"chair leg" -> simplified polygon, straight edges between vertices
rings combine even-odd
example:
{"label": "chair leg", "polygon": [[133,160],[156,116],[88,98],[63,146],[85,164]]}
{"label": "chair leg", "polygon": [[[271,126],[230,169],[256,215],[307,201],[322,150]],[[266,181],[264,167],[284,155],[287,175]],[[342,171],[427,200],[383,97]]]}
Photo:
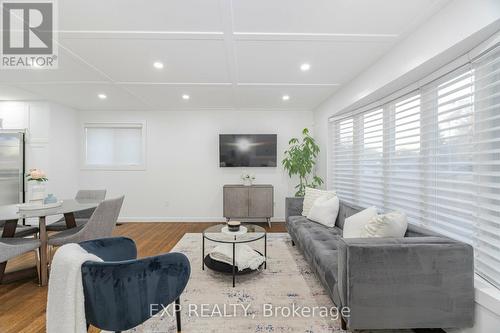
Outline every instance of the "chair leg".
{"label": "chair leg", "polygon": [[177,298],[175,301],[175,308],[176,318],[177,328],[177,332],[181,332],[181,313],[180,302],[180,298]]}
{"label": "chair leg", "polygon": [[38,279],[38,284],[41,288],[41,267],[40,254],[39,249],[36,249],[35,252],[35,256],[36,264]]}
{"label": "chair leg", "polygon": [[52,261],[53,251],[53,247],[50,245],[48,245],[48,263],[49,269],[50,269]]}
{"label": "chair leg", "polygon": [[7,262],[3,262],[1,263],[0,264],[0,283],[2,282],[4,274],[6,267]]}
{"label": "chair leg", "polygon": [[347,327],[346,322],[342,316],[340,316],[341,318],[340,317],[341,321],[341,329],[345,331],[346,329],[347,331]]}
{"label": "chair leg", "polygon": [[35,250],[35,258],[37,273],[38,280],[39,286],[41,281],[40,265],[40,261],[38,257],[38,250]]}
{"label": "chair leg", "polygon": [[52,262],[53,258],[54,254],[55,256],[56,246],[48,245],[48,263],[49,269],[50,269]]}

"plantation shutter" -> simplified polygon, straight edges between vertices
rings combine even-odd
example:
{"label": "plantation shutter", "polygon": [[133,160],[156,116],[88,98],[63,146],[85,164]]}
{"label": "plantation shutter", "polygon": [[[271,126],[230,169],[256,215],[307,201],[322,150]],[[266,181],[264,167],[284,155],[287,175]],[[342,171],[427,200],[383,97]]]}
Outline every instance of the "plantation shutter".
{"label": "plantation shutter", "polygon": [[381,108],[368,112],[359,116],[360,121],[359,140],[359,170],[359,190],[357,203],[362,206],[370,206],[374,205],[379,207],[383,205],[384,187],[383,176],[383,110]]}
{"label": "plantation shutter", "polygon": [[474,183],[473,168],[473,73],[468,66],[449,75],[438,82],[437,86],[433,87],[436,99],[432,104],[436,105],[437,115],[437,124],[434,147],[436,148],[429,151],[430,157],[434,159],[435,175],[435,196],[432,203],[436,212],[434,220],[429,221],[430,225],[442,232],[468,242],[471,241],[474,225],[474,204],[476,188]]}
{"label": "plantation shutter", "polygon": [[406,213],[411,223],[419,224],[448,236],[475,245],[476,272],[500,289],[500,46],[497,46],[473,61],[454,70],[394,100],[381,102],[379,107],[351,113],[347,116],[334,118],[330,124],[331,136],[329,172],[330,189],[336,190],[341,200],[364,206],[374,205],[386,211],[399,210]]}
{"label": "plantation shutter", "polygon": [[334,148],[334,171],[334,182],[337,195],[348,201],[355,202],[355,180],[354,155],[354,118],[348,118],[334,124],[333,134]]}
{"label": "plantation shutter", "polygon": [[388,210],[399,210],[405,212],[411,221],[416,222],[420,222],[420,208],[421,184],[420,169],[421,165],[420,152],[420,94],[412,94],[412,95],[404,97],[385,107],[391,115],[388,127],[392,140],[387,141],[385,149],[389,150],[389,158],[385,161],[388,171],[385,181],[386,185],[386,201],[384,206]]}
{"label": "plantation shutter", "polygon": [[475,182],[478,188],[475,202],[476,210],[476,232],[475,237],[476,269],[479,274],[495,285],[500,288],[500,47],[496,48],[473,63],[475,76],[474,123],[475,134],[473,147],[475,159]]}

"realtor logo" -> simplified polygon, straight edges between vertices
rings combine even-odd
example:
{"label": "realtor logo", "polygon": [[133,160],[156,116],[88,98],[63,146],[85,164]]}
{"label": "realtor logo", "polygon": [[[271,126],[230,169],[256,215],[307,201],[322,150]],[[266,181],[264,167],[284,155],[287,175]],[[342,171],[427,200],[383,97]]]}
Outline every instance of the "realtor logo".
{"label": "realtor logo", "polygon": [[56,47],[54,32],[55,28],[54,11],[54,3],[48,0],[44,1],[33,2],[11,1],[4,1],[1,3],[2,13],[2,40],[1,63],[0,68],[5,69],[24,69],[57,68],[57,63]]}

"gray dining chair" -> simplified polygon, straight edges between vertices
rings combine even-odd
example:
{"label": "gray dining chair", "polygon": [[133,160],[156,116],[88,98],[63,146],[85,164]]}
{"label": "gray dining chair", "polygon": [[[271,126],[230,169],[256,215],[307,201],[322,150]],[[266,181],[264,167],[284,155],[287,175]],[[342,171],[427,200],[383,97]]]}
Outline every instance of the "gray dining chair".
{"label": "gray dining chair", "polygon": [[118,197],[120,198],[105,200],[99,204],[86,224],[62,231],[49,237],[48,242],[49,246],[61,246],[70,243],[78,243],[84,241],[100,238],[110,237],[115,226],[124,200],[124,196]]}
{"label": "gray dining chair", "polygon": [[[13,258],[21,255],[25,253],[39,249],[41,243],[39,239],[13,238],[0,238],[0,281],[2,281],[4,276],[7,261]],[[38,273],[39,271],[39,267],[37,267]]]}
{"label": "gray dining chair", "polygon": [[[106,189],[102,190],[79,190],[75,196],[75,200],[82,200],[101,201],[105,200],[106,194]],[[88,222],[89,219],[92,215],[95,209],[96,208],[90,208],[85,210],[76,212],[74,214],[76,225],[78,227],[83,225]],[[46,230],[49,231],[63,231],[67,229],[65,220],[66,219],[62,218],[56,222],[47,225]]]}

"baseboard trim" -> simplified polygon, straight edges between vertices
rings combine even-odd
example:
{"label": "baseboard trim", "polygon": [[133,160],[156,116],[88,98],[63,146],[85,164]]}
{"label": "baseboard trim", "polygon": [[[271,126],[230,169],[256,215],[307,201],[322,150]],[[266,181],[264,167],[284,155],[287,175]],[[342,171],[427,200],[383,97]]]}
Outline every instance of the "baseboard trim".
{"label": "baseboard trim", "polygon": [[[224,222],[227,220],[222,217],[121,217],[118,219],[118,223],[122,223],[153,222],[167,222],[165,223],[174,222],[180,222],[187,223],[194,222],[199,223],[220,222]],[[286,218],[282,217],[271,218],[271,222],[284,222]],[[261,222],[265,222],[264,220]]]}

